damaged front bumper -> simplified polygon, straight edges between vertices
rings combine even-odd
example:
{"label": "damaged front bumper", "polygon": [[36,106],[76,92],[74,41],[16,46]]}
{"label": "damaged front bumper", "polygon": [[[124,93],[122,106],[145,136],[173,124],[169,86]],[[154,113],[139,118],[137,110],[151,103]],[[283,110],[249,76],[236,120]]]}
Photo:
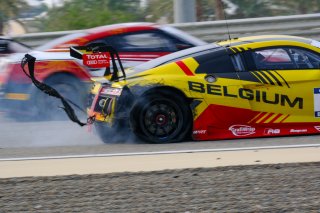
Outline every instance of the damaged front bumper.
{"label": "damaged front bumper", "polygon": [[96,121],[104,122],[109,124],[109,126],[113,126],[114,120],[118,119],[118,115],[116,118],[116,107],[120,98],[122,92],[122,88],[114,88],[109,85],[104,85],[97,83],[95,83],[95,84],[88,99],[88,108],[87,110],[89,118],[94,116]]}

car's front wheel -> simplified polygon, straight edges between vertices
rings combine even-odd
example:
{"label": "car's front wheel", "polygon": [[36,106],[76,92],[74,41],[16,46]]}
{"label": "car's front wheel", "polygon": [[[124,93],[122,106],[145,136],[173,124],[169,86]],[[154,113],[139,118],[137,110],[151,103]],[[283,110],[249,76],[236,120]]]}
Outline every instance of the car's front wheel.
{"label": "car's front wheel", "polygon": [[191,131],[192,123],[192,118],[191,111],[188,104],[184,98],[180,96],[173,93],[158,93],[154,94],[149,94],[139,99],[137,103],[133,109],[131,113],[131,125],[136,135],[143,140],[153,143],[164,143],[177,142],[182,140],[186,138]]}

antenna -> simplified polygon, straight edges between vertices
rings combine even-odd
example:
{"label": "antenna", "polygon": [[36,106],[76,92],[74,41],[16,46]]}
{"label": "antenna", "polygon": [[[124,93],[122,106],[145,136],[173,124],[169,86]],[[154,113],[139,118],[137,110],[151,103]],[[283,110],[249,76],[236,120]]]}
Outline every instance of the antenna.
{"label": "antenna", "polygon": [[225,7],[223,3],[223,0],[221,0],[219,1],[221,5],[219,6],[222,6],[223,10],[224,17],[226,25],[228,36],[229,40],[231,40],[231,38],[229,28],[227,17],[225,11]]}

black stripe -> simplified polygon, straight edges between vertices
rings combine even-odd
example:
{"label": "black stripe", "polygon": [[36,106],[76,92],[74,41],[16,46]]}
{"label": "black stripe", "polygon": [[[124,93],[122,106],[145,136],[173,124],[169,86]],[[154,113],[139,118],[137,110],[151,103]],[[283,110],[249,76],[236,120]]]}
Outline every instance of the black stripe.
{"label": "black stripe", "polygon": [[262,77],[261,76],[259,72],[257,71],[253,72],[258,76],[260,77],[259,79],[262,83],[266,84],[270,84]]}
{"label": "black stripe", "polygon": [[280,75],[280,77],[286,84],[289,89],[290,87],[286,80],[275,70],[274,71],[279,77]]}
{"label": "black stripe", "polygon": [[257,71],[257,73],[258,73],[262,76],[266,78],[270,83],[271,85],[275,85],[275,84],[266,74],[261,71]]}
{"label": "black stripe", "polygon": [[238,49],[233,47],[232,50],[236,53],[240,52],[238,50]]}
{"label": "black stripe", "polygon": [[276,81],[279,86],[283,86],[281,82],[280,83],[279,79],[276,79],[278,78],[274,75],[273,74],[271,71],[267,70],[265,71]]}
{"label": "black stripe", "polygon": [[257,77],[257,74],[255,75],[254,76],[253,72],[250,72],[254,78],[255,77],[257,79],[259,79],[257,80],[261,83],[263,83],[259,77]]}
{"label": "black stripe", "polygon": [[229,48],[228,47],[227,52],[229,55],[231,54],[233,54],[236,53],[232,51],[231,48]]}
{"label": "black stripe", "polygon": [[239,47],[239,48],[242,52],[246,50],[242,47]]}
{"label": "black stripe", "polygon": [[252,71],[248,71],[250,72],[238,72],[239,79],[247,81],[255,82],[259,83],[263,83],[262,82],[258,77],[256,77]]}
{"label": "black stripe", "polygon": [[201,100],[197,100],[197,98],[195,101],[194,99],[190,105],[191,109],[193,110],[203,102]]}

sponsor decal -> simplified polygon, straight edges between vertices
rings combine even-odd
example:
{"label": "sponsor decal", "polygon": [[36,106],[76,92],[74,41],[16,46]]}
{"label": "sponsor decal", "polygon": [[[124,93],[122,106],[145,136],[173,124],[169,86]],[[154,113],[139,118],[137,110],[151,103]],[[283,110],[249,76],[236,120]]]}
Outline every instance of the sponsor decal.
{"label": "sponsor decal", "polygon": [[309,131],[306,129],[290,129],[290,133],[305,133]]}
{"label": "sponsor decal", "polygon": [[114,95],[117,96],[121,94],[122,90],[123,89],[118,88],[114,88],[108,87],[106,88],[102,88],[100,92],[102,94]]}
{"label": "sponsor decal", "polygon": [[320,118],[320,88],[314,88],[313,95],[314,93],[314,114],[316,118]]}
{"label": "sponsor decal", "polygon": [[320,132],[320,126],[314,126],[315,129]]}
{"label": "sponsor decal", "polygon": [[264,129],[264,134],[267,135],[271,135],[280,134],[280,129],[277,129],[268,128]]}
{"label": "sponsor decal", "polygon": [[[223,86],[214,84],[205,84],[198,82],[188,81],[188,87],[190,91],[201,93],[205,93],[209,95],[228,97],[235,98],[245,99],[251,101],[262,102],[268,104],[284,106],[289,106],[287,107],[294,108],[303,109],[303,103],[304,101],[302,97],[298,97],[292,98],[287,95],[283,94],[275,93],[268,93],[267,91],[247,89],[248,88],[240,88],[236,91],[231,92],[227,86]],[[319,118],[320,116],[320,107],[319,109]],[[320,96],[319,99],[320,102]]]}
{"label": "sponsor decal", "polygon": [[197,135],[195,134],[206,134],[206,131],[208,130],[194,130],[193,133],[193,134]]}
{"label": "sponsor decal", "polygon": [[230,127],[229,128],[229,129],[232,133],[233,135],[238,136],[246,136],[250,135],[255,134],[255,128],[250,126],[244,125],[234,125]]}
{"label": "sponsor decal", "polygon": [[95,53],[91,54],[83,54],[82,59],[83,59],[83,63],[86,67],[87,66],[94,68],[103,68],[110,67],[110,54],[108,53]]}

